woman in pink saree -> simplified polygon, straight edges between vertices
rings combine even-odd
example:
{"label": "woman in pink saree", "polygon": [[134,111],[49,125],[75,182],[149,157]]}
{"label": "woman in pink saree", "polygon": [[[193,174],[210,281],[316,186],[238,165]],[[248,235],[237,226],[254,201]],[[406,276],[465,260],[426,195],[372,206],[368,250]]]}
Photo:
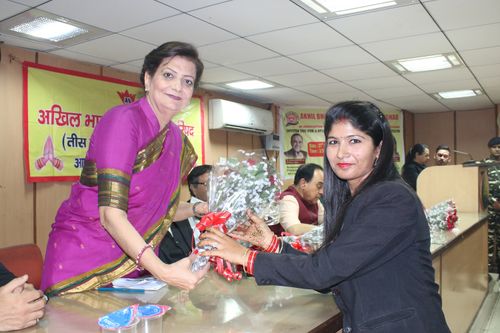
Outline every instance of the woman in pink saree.
{"label": "woman in pink saree", "polygon": [[69,199],[63,202],[59,209],[49,236],[42,278],[42,289],[49,295],[54,295],[85,291],[111,283],[114,279],[125,276],[137,276],[143,268],[157,278],[179,288],[192,289],[207,271],[193,273],[190,269],[192,257],[186,258],[170,265],[161,262],[154,250],[168,230],[178,207],[181,180],[189,171],[197,159],[190,142],[170,119],[188,105],[203,71],[203,66],[194,47],[189,44],[169,41],[146,55],[140,79],[145,86],[146,96],[133,103],[114,107],[105,114],[96,127],[91,139],[80,181],[73,184]]}

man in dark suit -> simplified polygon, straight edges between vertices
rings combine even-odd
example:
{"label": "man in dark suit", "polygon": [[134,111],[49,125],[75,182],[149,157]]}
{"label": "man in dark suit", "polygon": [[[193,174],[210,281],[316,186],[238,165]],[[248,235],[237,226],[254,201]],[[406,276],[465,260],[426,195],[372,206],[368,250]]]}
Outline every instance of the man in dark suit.
{"label": "man in dark suit", "polygon": [[201,165],[192,169],[188,176],[187,180],[191,198],[188,202],[193,205],[193,216],[181,221],[172,223],[168,232],[160,244],[159,257],[163,262],[170,264],[188,256],[192,250],[192,245],[193,229],[200,219],[195,213],[195,207],[200,203],[204,203],[208,201],[208,186],[209,174],[212,169],[212,165]]}

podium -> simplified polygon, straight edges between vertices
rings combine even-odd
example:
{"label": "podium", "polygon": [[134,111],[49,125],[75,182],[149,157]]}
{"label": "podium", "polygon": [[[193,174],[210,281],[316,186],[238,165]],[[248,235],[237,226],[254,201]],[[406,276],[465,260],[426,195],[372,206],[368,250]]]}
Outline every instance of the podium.
{"label": "podium", "polygon": [[471,162],[466,165],[434,166],[424,169],[417,178],[417,193],[426,209],[447,199],[452,199],[456,204],[458,212],[458,228],[456,232],[442,231],[446,239],[444,243],[431,245],[433,256],[433,266],[435,270],[435,280],[439,284],[443,310],[451,331],[455,333],[467,333],[487,293],[488,280],[487,237],[487,207],[488,189],[487,166],[477,162]]}
{"label": "podium", "polygon": [[417,179],[417,193],[425,208],[429,208],[434,205],[445,200],[450,199],[454,201],[459,212],[476,213],[480,213],[486,211],[488,202],[488,186],[487,167],[478,162],[477,165],[465,166],[461,165],[435,166],[428,167],[421,172]]}

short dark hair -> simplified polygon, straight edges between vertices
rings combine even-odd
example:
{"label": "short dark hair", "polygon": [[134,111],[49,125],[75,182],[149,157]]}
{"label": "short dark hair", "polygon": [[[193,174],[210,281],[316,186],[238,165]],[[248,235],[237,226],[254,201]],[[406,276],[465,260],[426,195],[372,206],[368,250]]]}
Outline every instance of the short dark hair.
{"label": "short dark hair", "polygon": [[488,147],[491,148],[492,146],[499,145],[500,143],[500,137],[495,137],[491,138],[488,142]]}
{"label": "short dark hair", "polygon": [[316,164],[312,163],[307,163],[309,164],[304,164],[300,166],[297,170],[295,174],[294,181],[294,185],[298,185],[301,179],[303,179],[307,182],[310,182],[314,175],[315,170],[319,170],[318,169],[323,171],[322,167]]}
{"label": "short dark hair", "polygon": [[452,152],[451,151],[448,145],[440,144],[442,145],[438,145],[436,149],[436,153],[437,152],[440,150],[447,150],[448,152]]}
{"label": "short dark hair", "polygon": [[347,208],[353,199],[365,191],[369,187],[382,181],[401,179],[394,164],[393,159],[395,141],[392,134],[389,123],[384,115],[376,105],[370,102],[358,101],[345,101],[332,106],[327,112],[325,116],[324,132],[325,142],[327,142],[329,134],[334,124],[345,121],[349,122],[353,127],[369,136],[373,143],[374,147],[380,146],[379,155],[370,174],[362,182],[355,193],[351,194],[347,181],[340,178],[336,175],[330,165],[328,160],[326,146],[324,152],[324,166],[330,166],[325,168],[324,188],[325,226],[325,245],[335,240],[342,228],[344,216]]}
{"label": "short dark hair", "polygon": [[150,76],[154,76],[159,66],[165,58],[171,58],[177,56],[184,57],[192,61],[196,68],[196,75],[194,83],[194,88],[198,87],[204,68],[203,64],[199,57],[197,49],[192,45],[184,42],[172,41],[163,44],[153,50],[145,57],[140,77],[141,83],[145,85],[145,75],[147,72]]}
{"label": "short dark hair", "polygon": [[193,168],[190,172],[187,178],[188,186],[191,196],[195,196],[191,189],[189,185],[195,185],[197,186],[199,181],[199,177],[211,171],[213,167],[211,166],[213,165],[201,165]]}

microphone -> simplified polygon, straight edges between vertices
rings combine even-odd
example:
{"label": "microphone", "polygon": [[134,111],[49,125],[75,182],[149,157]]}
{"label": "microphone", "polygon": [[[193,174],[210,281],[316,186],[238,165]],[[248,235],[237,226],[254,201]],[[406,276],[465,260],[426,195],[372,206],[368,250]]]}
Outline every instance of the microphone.
{"label": "microphone", "polygon": [[455,153],[468,156],[470,160],[470,161],[474,161],[474,159],[471,153],[461,151],[457,150],[451,150]]}

